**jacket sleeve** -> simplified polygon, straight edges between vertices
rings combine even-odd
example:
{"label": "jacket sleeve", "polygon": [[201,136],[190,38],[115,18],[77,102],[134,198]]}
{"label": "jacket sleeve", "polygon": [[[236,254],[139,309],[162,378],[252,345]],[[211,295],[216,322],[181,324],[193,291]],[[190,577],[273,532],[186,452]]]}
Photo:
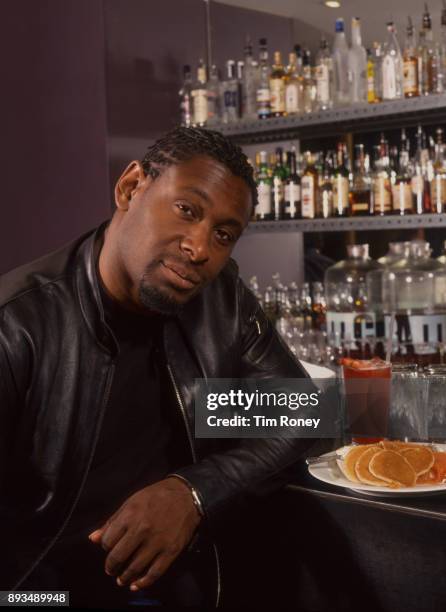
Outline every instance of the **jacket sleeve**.
{"label": "jacket sleeve", "polygon": [[[4,490],[4,480],[6,472],[10,467],[10,458],[12,455],[12,446],[15,438],[14,433],[19,416],[19,396],[13,373],[13,366],[8,349],[8,342],[4,333],[5,329],[3,317],[3,313],[0,312],[0,421],[1,425],[0,432],[0,492]],[[2,501],[0,497],[0,511],[3,507]]]}
{"label": "jacket sleeve", "polygon": [[[282,483],[283,471],[309,450],[315,444],[315,439],[302,439],[280,437],[269,439],[238,439],[236,446],[224,452],[210,455],[199,462],[177,470],[176,474],[194,488],[201,501],[205,515],[211,520],[216,519],[228,505],[251,493],[260,493]],[[242,324],[241,334],[242,346],[241,364],[239,377],[263,379],[272,378],[294,378],[307,377],[306,373],[281,339],[267,318],[253,294],[239,281],[238,289]]]}

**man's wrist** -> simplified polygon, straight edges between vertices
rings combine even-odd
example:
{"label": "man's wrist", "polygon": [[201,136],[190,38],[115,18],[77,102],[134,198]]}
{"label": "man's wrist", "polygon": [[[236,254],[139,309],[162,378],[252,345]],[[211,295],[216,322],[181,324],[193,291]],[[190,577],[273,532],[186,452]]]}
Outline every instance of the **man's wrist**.
{"label": "man's wrist", "polygon": [[192,500],[197,511],[201,518],[205,518],[205,513],[203,505],[200,497],[197,491],[188,480],[181,476],[177,474],[173,473],[168,475],[168,478],[174,478],[179,480],[185,484],[189,490],[191,494]]}

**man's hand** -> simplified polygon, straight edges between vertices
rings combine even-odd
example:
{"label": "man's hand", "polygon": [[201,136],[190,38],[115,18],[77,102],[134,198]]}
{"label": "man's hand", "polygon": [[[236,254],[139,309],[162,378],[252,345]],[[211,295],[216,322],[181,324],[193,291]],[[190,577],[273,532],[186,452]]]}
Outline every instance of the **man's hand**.
{"label": "man's hand", "polygon": [[105,563],[106,574],[117,577],[117,583],[121,586],[131,584],[130,589],[134,591],[151,586],[168,568],[190,541],[201,519],[190,491],[186,484],[177,478],[171,477],[143,489],[133,494],[103,526],[89,535],[90,540],[101,545],[108,553]]}

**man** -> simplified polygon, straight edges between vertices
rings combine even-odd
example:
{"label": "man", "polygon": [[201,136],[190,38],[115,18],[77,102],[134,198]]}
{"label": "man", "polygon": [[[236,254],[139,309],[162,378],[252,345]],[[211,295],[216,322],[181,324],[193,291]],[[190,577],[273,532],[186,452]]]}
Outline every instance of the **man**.
{"label": "man", "polygon": [[305,376],[268,322],[257,302],[240,280],[230,252],[249,221],[257,197],[252,171],[243,152],[218,133],[192,128],[177,128],[150,147],[142,163],[132,161],[115,185],[116,210],[110,222],[52,254],[2,276],[0,284],[0,379],[2,526],[8,552],[2,572],[2,589],[70,589],[72,602],[80,606],[125,607],[132,592],[144,597],[148,606],[180,601],[185,605],[204,603],[192,571],[200,536],[224,518],[225,510],[255,491],[296,460],[309,442],[286,439],[226,441],[226,447],[213,440],[193,440],[194,379],[222,377],[264,378]]}

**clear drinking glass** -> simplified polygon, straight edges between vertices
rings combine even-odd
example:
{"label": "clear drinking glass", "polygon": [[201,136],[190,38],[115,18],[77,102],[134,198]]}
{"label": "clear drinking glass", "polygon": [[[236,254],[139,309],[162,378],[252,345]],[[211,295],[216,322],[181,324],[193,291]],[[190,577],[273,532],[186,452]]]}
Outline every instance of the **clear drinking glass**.
{"label": "clear drinking glass", "polygon": [[417,363],[399,363],[392,366],[391,399],[388,434],[391,439],[419,441],[428,440],[425,389],[424,379],[419,374]]}
{"label": "clear drinking glass", "polygon": [[426,423],[428,439],[431,441],[446,442],[446,366],[442,364],[426,366],[423,373],[424,383],[424,398],[426,409]]}

